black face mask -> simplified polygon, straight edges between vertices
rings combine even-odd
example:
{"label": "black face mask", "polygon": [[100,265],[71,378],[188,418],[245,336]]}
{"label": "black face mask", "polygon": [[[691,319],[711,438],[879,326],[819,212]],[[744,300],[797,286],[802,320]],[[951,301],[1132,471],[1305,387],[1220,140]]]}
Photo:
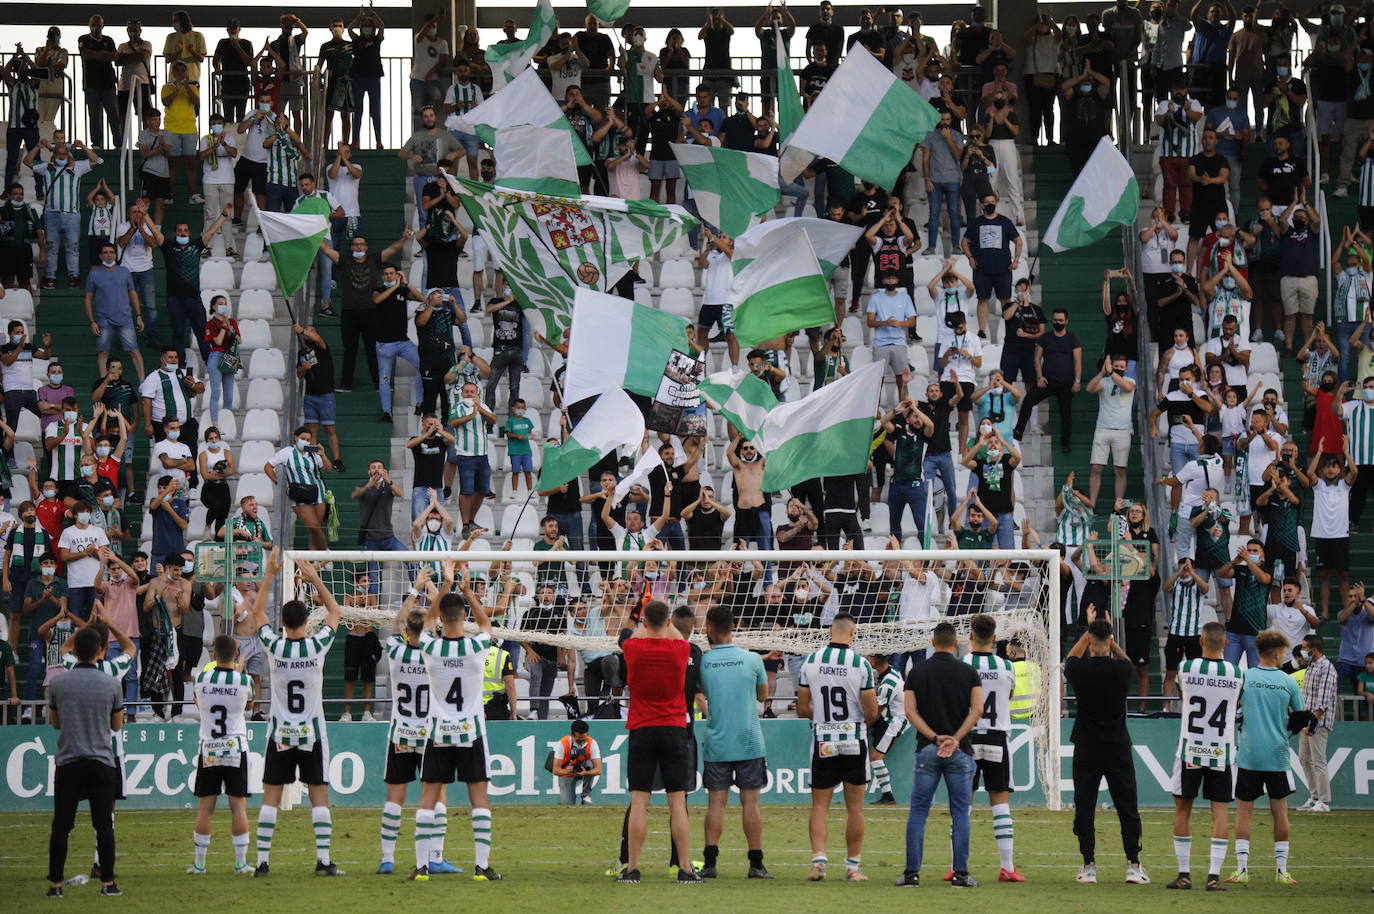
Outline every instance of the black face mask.
{"label": "black face mask", "polygon": [[1067,325],[1068,324],[1056,322],[1051,326],[1057,331],[1062,331],[1066,329]]}
{"label": "black face mask", "polygon": [[999,109],[1005,108],[1006,104],[1006,99],[995,99],[994,102],[994,108]]}
{"label": "black face mask", "polygon": [[983,208],[984,213],[989,216],[994,215],[996,211],[996,204],[986,204]]}
{"label": "black face mask", "polygon": [[1319,388],[1324,391],[1329,392],[1335,389],[1336,385],[1334,381],[1322,381]]}

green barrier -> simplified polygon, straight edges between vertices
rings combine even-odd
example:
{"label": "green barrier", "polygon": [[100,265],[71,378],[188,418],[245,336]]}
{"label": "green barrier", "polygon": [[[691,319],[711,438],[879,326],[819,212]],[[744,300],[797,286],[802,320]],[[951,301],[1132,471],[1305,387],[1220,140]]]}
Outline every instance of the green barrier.
{"label": "green barrier", "polygon": [[[179,724],[132,724],[124,728],[126,808],[168,809],[195,806],[193,793],[198,727]],[[559,791],[552,775],[542,767],[550,748],[568,732],[567,722],[496,722],[487,726],[493,804],[557,804]],[[384,800],[383,774],[386,723],[329,723],[331,803],[343,806],[380,806]],[[4,758],[4,782],[0,794],[0,811],[35,811],[51,809],[52,759],[58,732],[43,726],[0,726],[0,758]],[[1334,807],[1351,809],[1374,809],[1374,723],[1344,723],[1337,725],[1327,746]],[[808,724],[793,720],[763,721],[770,778],[761,798],[768,803],[807,803],[811,746]],[[1177,720],[1131,720],[1141,806],[1172,806],[1169,790],[1178,731]],[[604,758],[604,772],[593,793],[597,803],[626,803],[624,754],[627,735],[619,721],[589,721]],[[1011,734],[1015,804],[1044,805],[1044,792],[1035,769],[1032,732],[1023,728]],[[903,799],[910,791],[914,737],[908,729],[886,757],[896,795]],[[250,729],[250,786],[259,794],[266,724],[251,724]],[[1064,758],[1061,762],[1063,800],[1070,801],[1071,720],[1062,720]],[[1296,778],[1303,781],[1294,740],[1290,756]],[[694,791],[692,800],[705,802],[705,790]],[[414,802],[419,788],[412,788],[410,802]]]}

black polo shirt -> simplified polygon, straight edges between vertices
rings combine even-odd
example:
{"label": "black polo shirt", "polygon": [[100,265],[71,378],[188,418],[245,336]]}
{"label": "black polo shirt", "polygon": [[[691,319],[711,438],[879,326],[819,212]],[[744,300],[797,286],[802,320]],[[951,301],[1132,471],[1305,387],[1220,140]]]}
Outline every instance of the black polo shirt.
{"label": "black polo shirt", "polygon": [[[912,668],[906,678],[904,690],[915,693],[917,711],[937,735],[956,733],[971,711],[971,693],[973,688],[981,686],[981,679],[974,667],[957,659],[953,654],[936,651],[926,660]],[[933,742],[917,732],[917,752]],[[972,755],[971,746],[966,736],[960,743],[961,750]]]}

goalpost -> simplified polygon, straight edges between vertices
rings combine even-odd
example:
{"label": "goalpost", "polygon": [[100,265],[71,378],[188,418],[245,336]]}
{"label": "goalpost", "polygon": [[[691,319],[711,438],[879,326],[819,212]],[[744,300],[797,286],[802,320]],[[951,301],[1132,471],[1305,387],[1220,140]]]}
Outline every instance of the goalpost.
{"label": "goalpost", "polygon": [[928,648],[932,631],[939,622],[951,622],[959,632],[961,654],[966,650],[970,617],[982,611],[996,618],[998,641],[1019,643],[1031,686],[1013,701],[1016,723],[1029,729],[1034,744],[1035,766],[1049,809],[1060,809],[1059,775],[1061,698],[1060,639],[1062,612],[1058,551],[1048,549],[1020,550],[748,550],[538,551],[524,541],[519,549],[434,552],[392,552],[287,550],[283,555],[283,594],[310,602],[316,621],[324,616],[317,599],[296,573],[301,560],[316,563],[323,581],[343,607],[343,621],[376,625],[383,637],[395,631],[398,615],[428,604],[450,563],[456,562],[492,611],[495,638],[579,650],[617,651],[620,629],[634,626],[638,608],[652,598],[692,609],[696,639],[705,649],[704,620],[708,608],[720,603],[734,610],[736,621],[735,643],[749,650],[780,653],[784,661],[779,676],[788,676],[800,657],[828,643],[827,626],[837,611],[848,611],[859,621],[853,648],[864,654],[899,655]]}

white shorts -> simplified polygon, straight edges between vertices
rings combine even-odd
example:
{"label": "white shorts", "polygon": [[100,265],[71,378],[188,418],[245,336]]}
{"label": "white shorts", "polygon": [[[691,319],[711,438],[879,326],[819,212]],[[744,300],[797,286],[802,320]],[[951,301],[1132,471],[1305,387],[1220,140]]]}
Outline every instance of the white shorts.
{"label": "white shorts", "polygon": [[829,285],[833,297],[837,300],[848,300],[851,292],[851,271],[849,267],[840,266],[835,269],[830,278]]}
{"label": "white shorts", "polygon": [[1132,434],[1129,429],[1111,429],[1099,428],[1095,432],[1092,442],[1090,460],[1090,464],[1106,466],[1109,456],[1115,466],[1125,468],[1129,462]]}
{"label": "white shorts", "polygon": [[472,269],[474,273],[484,272],[488,266],[497,270],[501,269],[496,251],[488,246],[483,236],[477,235],[470,239],[467,249],[472,260]]}

